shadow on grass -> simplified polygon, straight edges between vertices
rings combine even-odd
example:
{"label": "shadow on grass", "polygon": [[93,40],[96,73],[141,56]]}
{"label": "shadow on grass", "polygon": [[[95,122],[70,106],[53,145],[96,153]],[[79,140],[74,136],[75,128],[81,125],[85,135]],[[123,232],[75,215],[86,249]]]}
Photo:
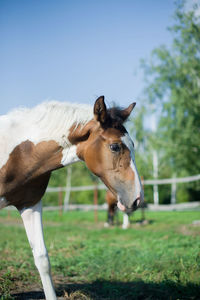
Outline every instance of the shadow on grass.
{"label": "shadow on grass", "polygon": [[[96,281],[92,283],[73,284],[61,285],[57,286],[56,291],[57,295],[60,299],[79,300],[84,300],[88,299],[97,300],[113,299],[122,300],[130,299],[137,300],[156,300],[160,299],[165,300],[173,300],[177,299],[184,300],[195,300],[199,299],[200,291],[200,286],[193,284],[181,285],[183,284],[175,283],[170,281],[166,281],[159,283],[146,283],[142,281],[137,281],[125,283],[126,282],[115,282],[105,281]],[[22,293],[12,295],[14,299],[20,300],[29,299],[44,299],[44,294],[41,292],[36,292],[32,292]]]}

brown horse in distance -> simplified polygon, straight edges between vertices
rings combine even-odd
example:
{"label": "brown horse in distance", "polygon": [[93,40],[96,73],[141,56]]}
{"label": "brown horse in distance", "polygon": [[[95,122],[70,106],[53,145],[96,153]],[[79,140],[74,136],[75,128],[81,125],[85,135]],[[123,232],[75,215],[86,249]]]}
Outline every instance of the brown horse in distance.
{"label": "brown horse in distance", "polygon": [[[104,227],[114,226],[114,220],[117,216],[117,197],[109,190],[107,190],[105,195],[105,199],[108,206],[107,213],[107,222],[104,223]],[[123,220],[122,227],[123,229],[127,229],[129,227],[130,223],[129,219],[130,215],[131,214],[123,213]],[[144,222],[145,220],[145,216],[144,209],[147,205],[143,202],[140,206],[141,210],[141,214],[142,214],[141,218],[141,222]]]}

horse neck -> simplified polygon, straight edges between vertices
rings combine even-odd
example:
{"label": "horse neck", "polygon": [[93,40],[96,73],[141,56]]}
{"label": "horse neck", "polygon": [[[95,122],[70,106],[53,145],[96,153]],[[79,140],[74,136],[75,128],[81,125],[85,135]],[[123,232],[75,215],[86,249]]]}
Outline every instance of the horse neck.
{"label": "horse neck", "polygon": [[49,103],[47,112],[43,118],[40,124],[40,128],[42,128],[41,135],[41,139],[53,140],[59,144],[63,148],[62,153],[62,157],[61,164],[64,166],[76,162],[80,160],[76,153],[76,146],[71,144],[68,137],[69,137],[70,131],[72,127],[76,127],[83,126],[83,127],[93,118],[93,114],[92,107],[85,105],[78,105],[74,104],[53,102],[54,103]]}

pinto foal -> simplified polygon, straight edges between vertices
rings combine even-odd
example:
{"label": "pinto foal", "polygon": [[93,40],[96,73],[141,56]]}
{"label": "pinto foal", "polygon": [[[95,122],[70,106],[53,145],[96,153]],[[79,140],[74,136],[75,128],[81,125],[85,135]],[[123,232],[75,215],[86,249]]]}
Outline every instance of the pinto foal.
{"label": "pinto foal", "polygon": [[52,171],[83,159],[91,171],[100,178],[117,197],[119,209],[126,212],[134,211],[143,199],[143,194],[139,176],[136,168],[134,154],[134,145],[123,125],[134,107],[134,103],[124,110],[115,108],[107,109],[103,95],[96,100],[93,110],[90,106],[55,102],[47,102],[30,109],[17,110],[0,117],[0,209],[9,205],[14,205],[20,212],[33,254],[35,264],[40,274],[41,279],[46,299],[55,300],[56,296],[51,277],[49,259],[43,236],[42,215],[42,208],[41,199],[45,192]]}

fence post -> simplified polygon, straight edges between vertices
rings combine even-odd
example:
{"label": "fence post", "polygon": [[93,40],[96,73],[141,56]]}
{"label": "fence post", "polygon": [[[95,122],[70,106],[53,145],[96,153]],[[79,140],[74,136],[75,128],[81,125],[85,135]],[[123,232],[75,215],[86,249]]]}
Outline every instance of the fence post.
{"label": "fence post", "polygon": [[[144,206],[146,205],[142,205],[141,208],[141,220],[144,221],[145,219],[145,210]],[[141,176],[141,181],[143,192],[144,195],[144,178],[145,177]]]}
{"label": "fence post", "polygon": [[[175,204],[176,202],[176,182],[174,182],[176,181],[172,182],[171,187],[171,204]],[[175,179],[175,176],[172,177]]]}
{"label": "fence post", "polygon": [[61,189],[61,187],[58,192],[58,198],[59,212],[60,217],[61,216],[63,212],[63,203],[62,199],[63,197],[63,193]]}
{"label": "fence post", "polygon": [[98,220],[98,191],[97,182],[95,182],[94,185],[94,218],[96,224]]}
{"label": "fence post", "polygon": [[67,169],[66,187],[67,189],[65,194],[64,203],[64,211],[67,211],[68,209],[70,195],[71,183],[71,175],[72,171],[71,166],[68,166]]}
{"label": "fence post", "polygon": [[[158,177],[158,158],[157,151],[153,150],[153,173],[154,179],[157,179]],[[158,186],[159,185],[155,184],[153,186],[153,192],[154,204],[158,205],[159,203],[159,197]]]}

